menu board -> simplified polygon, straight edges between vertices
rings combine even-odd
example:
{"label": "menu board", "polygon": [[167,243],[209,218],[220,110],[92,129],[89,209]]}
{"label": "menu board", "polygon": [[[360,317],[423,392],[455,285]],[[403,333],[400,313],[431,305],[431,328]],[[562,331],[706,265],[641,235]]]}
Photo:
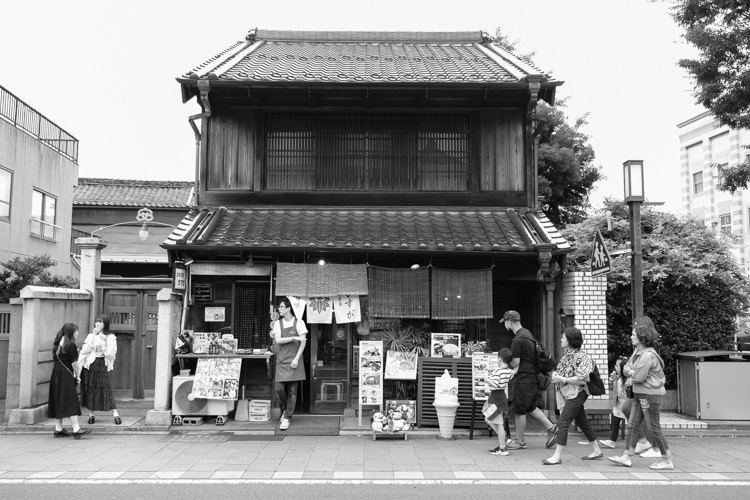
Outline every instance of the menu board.
{"label": "menu board", "polygon": [[383,401],[383,341],[360,341],[359,346],[359,397],[360,405],[381,405]]}
{"label": "menu board", "polygon": [[473,400],[480,401],[484,401],[488,400],[492,388],[489,384],[489,378],[493,371],[498,368],[498,353],[472,353],[472,394]]}
{"label": "menu board", "polygon": [[239,388],[239,380],[242,358],[230,358],[218,357],[216,358],[202,358],[198,359],[191,395],[193,398],[235,400],[238,398]]}
{"label": "menu board", "polygon": [[416,380],[417,376],[417,353],[404,352],[398,351],[388,351],[386,354],[386,363],[384,377],[386,379],[393,379]]}

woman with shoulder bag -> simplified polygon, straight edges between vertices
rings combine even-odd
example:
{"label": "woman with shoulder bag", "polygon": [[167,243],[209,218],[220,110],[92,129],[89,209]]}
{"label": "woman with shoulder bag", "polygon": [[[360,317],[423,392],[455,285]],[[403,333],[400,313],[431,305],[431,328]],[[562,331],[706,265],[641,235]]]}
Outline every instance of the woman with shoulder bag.
{"label": "woman with shoulder bag", "polygon": [[644,421],[652,443],[657,446],[661,454],[661,460],[651,465],[650,468],[656,470],[673,470],[672,455],[662,431],[660,423],[660,409],[662,397],[665,393],[665,387],[664,362],[654,348],[658,339],[658,333],[654,327],[637,321],[631,336],[631,341],[635,349],[634,353],[623,369],[624,374],[631,378],[634,396],[630,418],[631,424],[627,441],[627,450],[622,456],[608,457],[614,463],[628,467],[632,466],[632,458],[636,453],[636,444],[641,435],[640,424]]}
{"label": "woman with shoulder bag", "polygon": [[542,460],[543,465],[557,465],[562,463],[561,454],[567,444],[569,426],[574,420],[593,448],[592,453],[583,457],[582,460],[595,460],[603,458],[596,436],[587,418],[584,405],[589,396],[588,382],[590,373],[595,369],[593,362],[589,355],[581,349],[583,339],[581,331],[574,327],[567,327],[561,337],[561,344],[564,353],[551,379],[555,386],[557,404],[561,411],[557,424],[557,442],[555,452],[550,458]]}
{"label": "woman with shoulder bag", "polygon": [[115,424],[119,426],[122,422],[117,409],[110,382],[109,372],[113,370],[117,352],[117,345],[116,336],[109,330],[110,320],[107,315],[99,315],[95,320],[95,326],[93,332],[88,335],[81,349],[79,361],[83,369],[81,387],[81,398],[88,410],[89,415],[88,424],[95,424],[95,411],[112,411]]}
{"label": "woman with shoulder bag", "polygon": [[[53,343],[53,358],[54,364],[49,387],[49,392],[47,416],[55,420],[55,430],[53,434],[55,438],[72,436],[76,439],[91,432],[90,428],[82,431],[79,424],[79,418],[81,411],[76,388],[77,384],[80,380],[78,364],[78,351],[75,341],[78,335],[78,326],[71,323],[65,323],[56,336]],[[73,432],[69,432],[63,428],[62,418],[69,418],[72,424]]]}

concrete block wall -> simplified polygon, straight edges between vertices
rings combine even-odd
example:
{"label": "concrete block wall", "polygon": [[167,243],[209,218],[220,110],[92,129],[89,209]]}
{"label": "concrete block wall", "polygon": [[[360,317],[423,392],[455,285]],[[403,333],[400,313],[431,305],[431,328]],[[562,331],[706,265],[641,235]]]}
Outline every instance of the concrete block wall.
{"label": "concrete block wall", "polygon": [[[608,373],[607,327],[606,310],[606,276],[592,277],[590,272],[571,272],[564,275],[562,282],[562,308],[573,311],[575,318],[575,326],[580,329],[583,334],[584,340],[583,349],[590,354],[598,366],[601,376],[606,380]],[[609,396],[599,396],[591,399],[607,399]]]}
{"label": "concrete block wall", "polygon": [[590,397],[586,404],[588,420],[596,432],[603,433],[610,430],[610,416],[612,403],[609,395],[608,372],[607,322],[606,315],[606,295],[607,285],[606,276],[592,277],[590,272],[569,272],[562,277],[562,308],[573,312],[575,316],[575,326],[581,330],[584,340],[583,348],[596,362],[608,393],[601,396]]}

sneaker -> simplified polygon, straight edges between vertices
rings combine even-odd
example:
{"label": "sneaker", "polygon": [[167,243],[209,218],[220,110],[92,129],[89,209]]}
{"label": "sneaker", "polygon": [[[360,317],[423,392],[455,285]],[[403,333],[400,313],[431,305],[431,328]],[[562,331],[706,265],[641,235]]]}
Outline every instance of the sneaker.
{"label": "sneaker", "polygon": [[640,454],[641,457],[646,458],[661,458],[662,456],[661,452],[657,449],[651,448],[650,449]]}
{"label": "sneaker", "polygon": [[527,447],[525,440],[517,441],[519,440],[513,439],[507,446],[508,451],[509,450],[513,450],[526,449]]}
{"label": "sneaker", "polygon": [[599,443],[603,446],[608,448],[613,449],[616,447],[615,442],[611,440],[599,440]]}
{"label": "sneaker", "polygon": [[674,468],[673,463],[669,460],[665,460],[652,464],[649,469],[658,470],[673,470]]}
{"label": "sneaker", "polygon": [[557,424],[554,424],[553,427],[548,430],[547,431],[547,438],[546,445],[545,443],[546,448],[551,448],[556,445],[557,441]]}
{"label": "sneaker", "polygon": [[501,448],[498,446],[494,448],[489,450],[488,451],[489,454],[495,454]]}
{"label": "sneaker", "polygon": [[490,454],[494,455],[498,455],[505,456],[509,455],[509,451],[508,453],[507,449],[502,449],[498,447],[498,448],[495,449],[490,451]]}
{"label": "sneaker", "polygon": [[510,444],[512,441],[512,439],[511,438],[507,438],[505,443],[506,445],[506,446]]}
{"label": "sneaker", "polygon": [[279,429],[282,430],[286,430],[289,428],[290,424],[290,420],[287,418],[283,418],[280,423]]}
{"label": "sneaker", "polygon": [[644,452],[652,448],[652,447],[651,443],[647,442],[638,442],[635,449],[635,453],[639,455]]}

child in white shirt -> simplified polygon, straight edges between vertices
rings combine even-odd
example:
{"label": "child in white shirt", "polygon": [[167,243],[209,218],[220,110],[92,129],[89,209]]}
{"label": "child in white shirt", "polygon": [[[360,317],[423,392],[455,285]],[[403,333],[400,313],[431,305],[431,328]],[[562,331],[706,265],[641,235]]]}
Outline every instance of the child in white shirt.
{"label": "child in white shirt", "polygon": [[492,389],[490,396],[484,405],[482,411],[485,416],[485,420],[492,430],[498,435],[499,446],[488,451],[494,455],[508,455],[506,444],[506,431],[508,403],[507,394],[508,383],[514,371],[509,367],[512,360],[512,353],[508,348],[502,348],[498,354],[498,368],[494,370],[489,379],[489,384]]}

